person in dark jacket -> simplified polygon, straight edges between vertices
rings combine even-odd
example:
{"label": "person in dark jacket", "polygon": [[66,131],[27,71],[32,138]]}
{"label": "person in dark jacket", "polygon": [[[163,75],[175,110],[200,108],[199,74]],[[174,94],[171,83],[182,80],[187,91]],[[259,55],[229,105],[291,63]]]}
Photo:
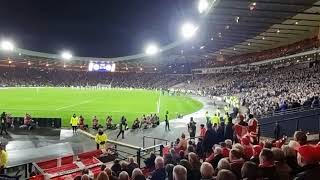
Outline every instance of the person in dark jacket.
{"label": "person in dark jacket", "polygon": [[121,171],[121,167],[120,162],[119,160],[114,160],[114,164],[112,165],[111,169],[115,174],[115,176],[118,176]]}
{"label": "person in dark jacket", "polygon": [[260,178],[274,180],[279,180],[279,176],[276,170],[274,159],[274,156],[271,150],[269,149],[264,148],[261,152],[259,157],[260,161],[260,163],[258,169],[258,175]]}
{"label": "person in dark jacket", "polygon": [[217,140],[219,143],[224,141],[225,140],[224,137],[224,126],[225,128],[224,122],[221,122],[220,126],[219,124],[217,130],[216,129],[217,134]]}
{"label": "person in dark jacket", "polygon": [[203,151],[204,152],[206,153],[207,152],[211,151],[211,149],[214,144],[218,144],[219,143],[217,138],[217,134],[215,130],[212,128],[212,124],[209,123],[207,129],[206,134],[205,132],[205,137],[204,137],[202,145]]}
{"label": "person in dark jacket", "polygon": [[228,122],[225,126],[224,137],[224,139],[229,139],[233,140],[233,131],[234,133],[233,129],[233,125],[235,124],[232,123],[232,119],[230,116]]}
{"label": "person in dark jacket", "polygon": [[195,123],[192,116],[190,119],[190,121],[188,125],[188,131],[191,139],[194,139],[195,138],[196,130],[196,121]]}
{"label": "person in dark jacket", "polygon": [[135,168],[139,168],[138,164],[136,163],[132,157],[131,157],[128,159],[129,163],[127,166],[127,170],[130,178],[132,176],[132,172]]}
{"label": "person in dark jacket", "polygon": [[124,116],[123,115],[119,124],[119,132],[117,136],[117,138],[121,135],[122,135],[122,139],[124,139],[124,132],[126,128],[127,124],[126,125],[126,120]]}
{"label": "person in dark jacket", "polygon": [[155,168],[155,163],[156,155],[153,153],[151,153],[149,158],[145,159],[144,162],[146,166],[147,169],[152,170]]}
{"label": "person in dark jacket", "polygon": [[166,174],[164,160],[162,157],[157,157],[155,160],[155,169],[152,173],[152,175],[150,179],[151,180],[165,180],[166,178]]}

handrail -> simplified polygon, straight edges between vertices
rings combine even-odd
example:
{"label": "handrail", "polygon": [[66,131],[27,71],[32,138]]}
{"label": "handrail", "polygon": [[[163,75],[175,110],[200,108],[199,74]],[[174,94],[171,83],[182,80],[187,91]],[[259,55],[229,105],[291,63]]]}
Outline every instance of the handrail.
{"label": "handrail", "polygon": [[155,140],[158,140],[166,142],[166,146],[168,142],[171,142],[167,139],[155,138],[156,137],[147,136],[143,136],[143,148],[145,148],[145,139],[153,139],[154,141],[154,145],[156,145]]}
{"label": "handrail", "polygon": [[313,108],[308,106],[300,106],[300,107],[288,109],[286,111],[282,111],[278,110],[279,111],[270,112],[264,115],[262,115],[258,118],[266,118],[271,117],[284,115],[289,114],[300,112],[301,112],[311,111],[320,110],[320,107]]}
{"label": "handrail", "polygon": [[291,121],[297,119],[308,117],[319,115],[320,115],[320,111],[319,113],[308,115],[296,117],[285,119],[271,122],[263,123],[260,124],[260,126],[265,125],[274,124],[275,122],[279,122],[277,123],[282,122]]}
{"label": "handrail", "polygon": [[[129,144],[116,141],[115,141],[108,139],[107,142],[115,145],[118,145],[129,148],[136,150],[141,150],[141,147],[132,145]],[[95,136],[87,132],[80,129],[78,131],[82,133],[92,139],[95,139]]]}

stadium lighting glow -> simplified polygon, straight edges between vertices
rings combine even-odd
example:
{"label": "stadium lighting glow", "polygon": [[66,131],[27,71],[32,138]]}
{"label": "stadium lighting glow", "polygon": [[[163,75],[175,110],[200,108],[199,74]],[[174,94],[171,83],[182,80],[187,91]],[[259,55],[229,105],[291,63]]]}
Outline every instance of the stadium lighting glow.
{"label": "stadium lighting glow", "polygon": [[154,55],[158,53],[159,51],[159,49],[157,45],[153,44],[149,44],[146,49],[145,52],[147,55]]}
{"label": "stadium lighting glow", "polygon": [[12,42],[8,41],[2,41],[1,44],[1,49],[5,51],[13,51],[14,49],[14,44]]}
{"label": "stadium lighting glow", "polygon": [[200,14],[201,14],[207,10],[209,6],[208,0],[199,0],[198,5],[198,10]]}
{"label": "stadium lighting glow", "polygon": [[70,52],[66,51],[64,51],[63,53],[62,51],[61,57],[66,60],[70,60],[73,56]]}
{"label": "stadium lighting glow", "polygon": [[155,71],[157,71],[157,68],[154,68]]}
{"label": "stadium lighting glow", "polygon": [[66,65],[64,63],[63,67],[66,68]]}
{"label": "stadium lighting glow", "polygon": [[236,51],[236,48],[233,48],[234,51]]}
{"label": "stadium lighting glow", "polygon": [[32,65],[31,64],[30,60],[28,63],[28,66]]}
{"label": "stadium lighting glow", "polygon": [[13,61],[9,60],[8,63],[11,64],[12,62]]}
{"label": "stadium lighting glow", "polygon": [[191,23],[187,23],[183,24],[183,25],[181,29],[182,36],[186,39],[188,39],[192,38],[195,34],[197,30],[197,27]]}

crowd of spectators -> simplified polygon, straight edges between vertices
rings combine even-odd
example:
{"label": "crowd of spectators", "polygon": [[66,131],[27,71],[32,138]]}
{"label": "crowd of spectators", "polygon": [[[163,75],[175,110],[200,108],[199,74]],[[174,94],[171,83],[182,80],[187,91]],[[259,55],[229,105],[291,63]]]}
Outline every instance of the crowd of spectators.
{"label": "crowd of spectators", "polygon": [[262,115],[277,110],[284,111],[289,108],[294,108],[302,106],[313,107],[319,107],[320,103],[319,104],[320,87],[319,89],[320,66],[315,66],[309,69],[309,64],[297,64],[288,66],[273,68],[272,67],[255,71],[230,73],[211,74],[198,76],[190,83],[186,83],[185,88],[188,89],[200,90],[209,96],[220,95],[237,95],[242,99],[242,103],[248,107],[251,113],[258,115]]}
{"label": "crowd of spectators", "polygon": [[97,72],[75,71],[71,71],[60,69],[46,69],[30,68],[8,67],[0,67],[0,86],[67,86],[96,86],[100,84],[105,85],[109,85],[112,87],[121,87],[144,88],[167,88],[181,82],[186,81],[187,77],[183,76],[179,76],[169,75],[158,73],[129,73],[131,72],[123,73],[105,73]]}
{"label": "crowd of spectators", "polygon": [[[145,167],[141,169],[132,157],[125,161],[115,160],[111,167],[102,166],[102,172],[95,178],[99,180],[130,180],[143,180],[147,179],[154,180],[250,180],[289,180],[293,179],[300,180],[316,180],[320,175],[320,144],[312,144],[307,141],[307,135],[301,131],[296,131],[293,139],[287,144],[284,139],[271,141],[258,142],[254,141],[247,135],[233,139],[223,139],[219,140],[212,138],[212,134],[216,134],[219,127],[215,127],[208,123],[204,137],[187,139],[183,133],[177,143],[167,146],[163,152],[163,156],[157,156],[153,153],[144,161]],[[235,125],[241,125],[246,126],[246,123],[250,125],[250,120],[244,121],[240,118]],[[89,172],[86,171],[79,179],[85,179],[89,178]]]}

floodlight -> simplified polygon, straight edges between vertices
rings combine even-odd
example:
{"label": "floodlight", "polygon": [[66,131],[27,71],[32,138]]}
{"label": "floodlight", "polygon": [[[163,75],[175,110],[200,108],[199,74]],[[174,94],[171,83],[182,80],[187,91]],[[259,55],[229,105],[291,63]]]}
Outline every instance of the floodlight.
{"label": "floodlight", "polygon": [[8,41],[2,41],[1,44],[1,49],[7,51],[13,51],[14,49],[14,44],[12,42]]}
{"label": "floodlight", "polygon": [[198,10],[200,14],[201,14],[207,10],[209,6],[208,0],[199,0],[198,5]]}
{"label": "floodlight", "polygon": [[191,23],[187,23],[183,24],[183,25],[181,29],[182,36],[187,39],[189,39],[194,36],[197,30],[197,27]]}
{"label": "floodlight", "polygon": [[66,60],[70,60],[73,56],[70,52],[66,51],[64,51],[63,53],[62,51],[61,57]]}
{"label": "floodlight", "polygon": [[147,55],[154,55],[158,53],[159,51],[159,49],[157,45],[153,44],[149,44],[146,49],[145,52]]}

